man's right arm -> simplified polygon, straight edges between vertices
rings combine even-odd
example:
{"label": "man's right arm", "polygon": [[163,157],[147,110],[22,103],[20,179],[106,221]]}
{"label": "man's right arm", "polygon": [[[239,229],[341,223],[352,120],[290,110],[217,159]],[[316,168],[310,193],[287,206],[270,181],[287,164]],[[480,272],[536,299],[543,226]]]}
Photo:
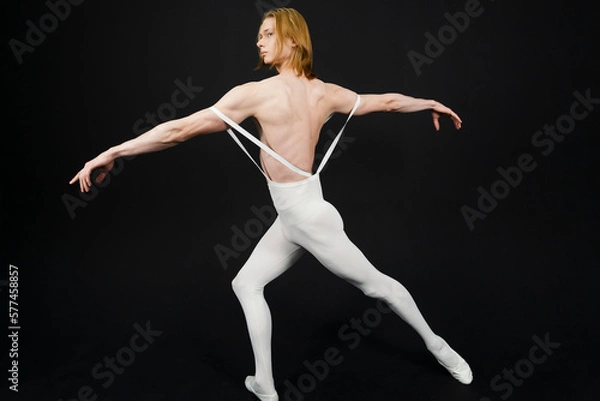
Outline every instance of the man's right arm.
{"label": "man's right arm", "polygon": [[[115,158],[163,150],[184,142],[196,136],[219,132],[226,130],[228,126],[214,113],[207,108],[205,108],[188,116],[162,123],[142,135],[109,149],[111,156]],[[256,87],[253,82],[235,87],[228,92],[216,103],[215,107],[236,122],[243,121],[254,113]]]}
{"label": "man's right arm", "polygon": [[[84,166],[70,182],[72,184],[78,181],[82,192],[88,192],[92,184],[91,175],[93,170],[98,169],[102,172],[97,178],[97,182],[101,182],[113,166],[115,158],[153,152],[173,147],[195,136],[223,131],[227,129],[227,125],[214,113],[208,109],[204,109],[186,117],[162,123],[136,138],[126,141],[103,152],[93,159],[87,162]],[[257,91],[254,82],[235,87],[222,97],[215,105],[221,111],[237,122],[241,121],[254,114],[255,106],[259,100],[256,95]]]}

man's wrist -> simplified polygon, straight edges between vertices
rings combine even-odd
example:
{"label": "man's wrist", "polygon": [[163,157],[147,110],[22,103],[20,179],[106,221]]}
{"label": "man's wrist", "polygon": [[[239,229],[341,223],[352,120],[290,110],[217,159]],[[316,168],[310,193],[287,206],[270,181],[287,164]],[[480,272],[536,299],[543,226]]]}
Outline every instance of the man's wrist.
{"label": "man's wrist", "polygon": [[117,158],[122,156],[119,151],[118,147],[112,147],[110,148],[104,152],[106,154],[104,155],[113,159],[113,160]]}

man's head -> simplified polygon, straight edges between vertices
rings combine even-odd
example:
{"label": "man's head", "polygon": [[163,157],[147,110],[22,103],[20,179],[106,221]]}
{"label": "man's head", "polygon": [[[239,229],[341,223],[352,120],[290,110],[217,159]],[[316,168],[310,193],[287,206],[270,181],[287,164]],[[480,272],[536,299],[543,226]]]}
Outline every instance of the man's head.
{"label": "man's head", "polygon": [[265,13],[259,30],[257,45],[259,49],[260,60],[257,69],[267,65],[275,67],[279,70],[283,68],[292,68],[299,77],[303,75],[309,79],[316,78],[312,71],[313,53],[311,39],[306,21],[299,12],[291,8],[278,8]]}

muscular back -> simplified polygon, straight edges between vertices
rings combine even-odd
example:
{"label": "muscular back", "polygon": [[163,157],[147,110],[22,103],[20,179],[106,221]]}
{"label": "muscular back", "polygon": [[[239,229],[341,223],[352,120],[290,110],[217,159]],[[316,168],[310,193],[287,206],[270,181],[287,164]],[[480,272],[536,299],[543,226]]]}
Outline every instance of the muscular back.
{"label": "muscular back", "polygon": [[[265,100],[259,104],[254,115],[260,127],[260,139],[274,150],[293,164],[306,171],[311,172],[313,164],[316,146],[321,129],[328,115],[325,102],[326,92],[325,84],[319,80],[310,80],[285,76],[277,76],[260,83],[265,94]],[[293,172],[265,152],[261,150],[260,159],[264,169],[272,180],[280,182],[292,181],[305,178]]]}
{"label": "muscular back", "polygon": [[[259,128],[260,140],[297,167],[308,172],[312,172],[316,146],[322,127],[329,115],[337,111],[340,92],[341,88],[316,79],[309,80],[305,78],[281,74],[259,82],[254,82],[235,88],[214,106],[237,122],[253,116]],[[282,182],[297,181],[305,177],[290,170],[261,149],[260,160],[266,173],[273,181]],[[356,96],[354,93],[349,99],[346,113],[352,109]],[[344,90],[346,97],[350,91]]]}

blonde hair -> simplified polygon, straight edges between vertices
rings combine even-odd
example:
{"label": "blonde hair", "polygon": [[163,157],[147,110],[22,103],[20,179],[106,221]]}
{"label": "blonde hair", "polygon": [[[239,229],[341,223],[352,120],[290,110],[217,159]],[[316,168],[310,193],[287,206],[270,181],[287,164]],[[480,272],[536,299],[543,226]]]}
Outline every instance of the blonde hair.
{"label": "blonde hair", "polygon": [[[296,10],[292,8],[278,8],[266,12],[263,17],[261,24],[268,18],[275,18],[275,26],[278,49],[276,59],[280,55],[283,49],[283,40],[290,37],[296,45],[293,50],[290,62],[293,69],[297,72],[298,76],[304,75],[307,79],[313,79],[317,76],[312,72],[313,60],[313,50],[308,26],[303,16]],[[265,66],[264,61],[260,56],[258,65],[255,69],[257,70]]]}

